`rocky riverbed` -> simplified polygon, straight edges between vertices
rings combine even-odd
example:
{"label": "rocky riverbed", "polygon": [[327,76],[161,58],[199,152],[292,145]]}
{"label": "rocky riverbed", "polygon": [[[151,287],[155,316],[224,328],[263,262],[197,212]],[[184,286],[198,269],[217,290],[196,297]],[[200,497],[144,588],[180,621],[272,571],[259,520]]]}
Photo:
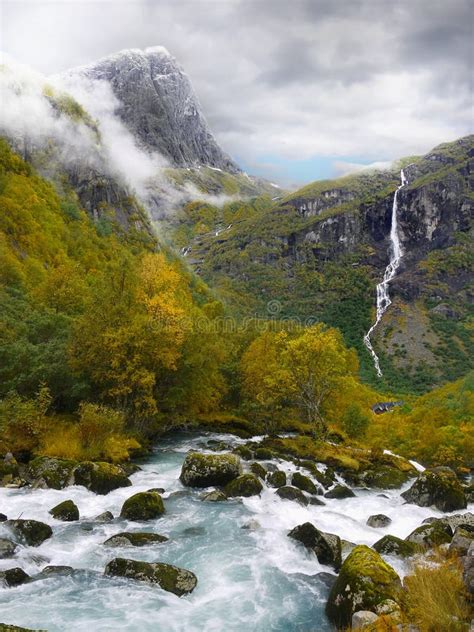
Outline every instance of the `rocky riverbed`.
{"label": "rocky riverbed", "polygon": [[[427,518],[445,518],[473,508],[444,513],[434,507],[408,504],[402,493],[411,500],[433,492],[432,475],[419,478],[413,490],[414,477],[397,489],[369,488],[332,472],[322,463],[312,473],[290,458],[280,458],[262,448],[252,460],[228,458],[223,469],[211,458],[185,456],[191,449],[210,456],[227,454],[246,441],[233,436],[210,434],[183,434],[163,441],[129,478],[132,484],[101,495],[77,484],[60,489],[0,488],[0,511],[9,520],[0,522],[0,609],[2,622],[50,632],[104,630],[143,631],[161,629],[173,631],[269,630],[284,632],[335,629],[326,616],[328,602],[337,600],[336,572],[349,577],[355,562],[373,566],[372,549],[358,548],[340,572],[340,564],[358,544],[376,548],[401,579],[408,570],[410,555],[432,536],[450,542],[449,528],[418,532],[405,541]],[[53,534],[43,527],[40,542],[26,539],[24,520],[37,520],[50,526]],[[395,598],[400,583],[394,572],[380,569]],[[219,470],[221,490],[215,490],[211,477]],[[343,615],[327,610],[333,619]],[[249,456],[245,448],[239,448],[242,455]]]}

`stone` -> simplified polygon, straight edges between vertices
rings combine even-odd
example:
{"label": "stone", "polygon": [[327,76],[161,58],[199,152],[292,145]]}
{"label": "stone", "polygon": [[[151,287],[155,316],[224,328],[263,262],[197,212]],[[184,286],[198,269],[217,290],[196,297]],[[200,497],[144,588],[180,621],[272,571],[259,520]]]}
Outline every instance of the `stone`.
{"label": "stone", "polygon": [[78,508],[72,500],[65,500],[50,510],[49,512],[55,519],[68,522],[79,520],[79,512]]}
{"label": "stone", "polygon": [[223,492],[219,490],[213,490],[215,491],[208,492],[201,495],[200,498],[202,501],[213,502],[222,502],[227,500],[227,495]]}
{"label": "stone", "polygon": [[282,487],[286,485],[286,475],[283,471],[277,470],[267,474],[266,480],[268,485],[271,487],[276,488]]}
{"label": "stone", "polygon": [[454,472],[449,467],[438,467],[423,471],[409,489],[400,495],[408,502],[423,507],[434,506],[441,511],[448,512],[466,508],[467,504],[467,500],[463,489]]}
{"label": "stone", "polygon": [[326,607],[326,613],[331,622],[341,627],[350,625],[355,612],[362,610],[368,610],[373,611],[379,604],[387,599],[392,599],[397,603],[400,597],[402,588],[400,579],[394,569],[385,562],[377,552],[364,545],[357,545],[342,564],[338,577],[331,590]]}
{"label": "stone", "polygon": [[151,492],[155,492],[161,495],[162,494],[166,492],[166,491],[164,488],[160,487],[154,487],[156,488],[151,488],[146,491]]}
{"label": "stone", "polygon": [[386,465],[377,465],[377,466],[363,473],[361,477],[362,483],[366,486],[371,488],[386,489],[398,489],[411,478],[411,472],[405,472],[393,467]]}
{"label": "stone", "polygon": [[259,463],[255,462],[250,465],[250,469],[252,473],[263,480],[265,480],[267,474],[267,470]]}
{"label": "stone", "polygon": [[0,513],[0,522],[4,522],[8,519],[6,515],[2,513]]}
{"label": "stone", "polygon": [[198,487],[221,486],[225,485],[239,476],[242,470],[240,459],[237,455],[231,453],[223,454],[205,454],[194,452],[187,454],[182,467],[180,478],[183,485],[191,487]]}
{"label": "stone", "polygon": [[307,506],[309,503],[308,498],[304,495],[302,491],[297,488],[290,486],[284,486],[277,489],[276,493],[280,498],[295,501],[304,506]]}
{"label": "stone", "polygon": [[438,521],[433,523],[422,525],[411,532],[405,539],[406,541],[417,545],[424,548],[430,548],[451,542],[453,535],[451,527],[448,525],[444,525]]}
{"label": "stone", "polygon": [[165,513],[164,505],[161,496],[155,492],[139,492],[126,500],[123,505],[121,510],[120,517],[132,521],[144,521],[154,519],[159,517]]}
{"label": "stone", "polygon": [[353,614],[351,624],[351,630],[363,630],[365,626],[374,623],[380,616],[370,611],[362,610],[363,611],[358,611]]}
{"label": "stone", "polygon": [[0,571],[0,585],[2,584],[8,587],[15,587],[25,583],[31,579],[29,575],[24,572],[22,568],[17,567],[13,568]]}
{"label": "stone", "polygon": [[465,529],[461,527],[457,527],[454,533],[454,535],[449,546],[449,552],[457,555],[460,557],[467,555],[468,552],[471,545],[474,540],[474,533]]}
{"label": "stone", "polygon": [[77,461],[46,457],[37,457],[30,462],[27,472],[27,480],[36,488],[41,488],[45,487],[60,490],[70,485],[74,484],[74,468],[78,466]]}
{"label": "stone", "polygon": [[256,520],[252,519],[242,525],[241,529],[253,531],[257,530],[261,527],[260,523]]}
{"label": "stone", "polygon": [[254,452],[254,458],[257,460],[270,460],[274,459],[276,455],[275,454],[272,450],[264,447],[258,447]]}
{"label": "stone", "polygon": [[236,454],[246,461],[250,460],[253,458],[253,454],[251,450],[247,447],[243,445],[235,447],[232,453]]}
{"label": "stone", "polygon": [[383,514],[377,514],[370,516],[367,520],[366,524],[373,528],[380,528],[387,527],[393,521],[389,517]]}
{"label": "stone", "polygon": [[51,565],[44,567],[41,571],[35,578],[41,579],[45,579],[50,577],[59,576],[71,576],[74,572],[73,567],[64,565]]}
{"label": "stone", "polygon": [[11,540],[7,538],[2,537],[0,540],[0,559],[8,558],[13,556],[17,548],[17,544]]}
{"label": "stone", "polygon": [[355,493],[349,488],[343,485],[337,484],[334,488],[324,494],[325,498],[336,499],[343,499],[351,497],[355,497]]}
{"label": "stone", "polygon": [[313,495],[308,498],[308,500],[310,505],[320,506],[324,506],[327,504],[321,500],[316,496]]}
{"label": "stone", "polygon": [[171,592],[178,596],[182,596],[191,593],[195,588],[197,584],[197,578],[195,574],[188,570],[184,569],[168,564],[158,562],[152,563],[120,558],[116,558],[107,564],[104,575],[111,576],[128,578],[153,584],[156,584],[166,591]]}
{"label": "stone", "polygon": [[14,625],[4,624],[5,623],[0,623],[0,632],[47,632],[43,630],[35,630]]}
{"label": "stone", "polygon": [[133,546],[138,547],[147,546],[153,544],[162,543],[168,541],[168,537],[156,533],[136,532],[123,532],[114,535],[107,539],[103,544],[106,546]]}
{"label": "stone", "polygon": [[12,531],[21,544],[32,546],[39,546],[46,540],[53,536],[52,528],[48,525],[39,521],[24,519],[19,519],[17,520],[10,520],[5,523]]}
{"label": "stone", "polygon": [[297,526],[288,533],[289,537],[299,542],[309,549],[314,552],[319,562],[333,567],[337,571],[340,567],[342,562],[341,553],[341,539],[336,535],[324,532],[317,529],[313,524],[308,522]]}
{"label": "stone", "polygon": [[97,522],[106,523],[110,522],[114,520],[114,518],[113,514],[109,511],[106,511],[96,516],[94,520]]}
{"label": "stone", "polygon": [[74,471],[74,483],[85,487],[91,491],[100,495],[105,495],[116,489],[133,485],[121,467],[105,462],[83,462],[76,467]]}
{"label": "stone", "polygon": [[318,490],[316,486],[312,480],[308,477],[298,472],[294,472],[292,476],[291,481],[291,485],[311,494],[317,494]]}
{"label": "stone", "polygon": [[409,542],[392,535],[385,535],[373,545],[374,550],[381,554],[398,556],[404,558],[413,556],[419,551],[419,547],[415,543]]}
{"label": "stone", "polygon": [[462,566],[463,580],[467,590],[472,600],[474,596],[474,543],[471,541],[467,554],[460,559]]}
{"label": "stone", "polygon": [[253,474],[247,473],[249,474],[243,474],[227,484],[224,490],[226,495],[229,497],[234,497],[238,496],[249,497],[255,495],[259,495],[263,489],[263,487],[259,479]]}

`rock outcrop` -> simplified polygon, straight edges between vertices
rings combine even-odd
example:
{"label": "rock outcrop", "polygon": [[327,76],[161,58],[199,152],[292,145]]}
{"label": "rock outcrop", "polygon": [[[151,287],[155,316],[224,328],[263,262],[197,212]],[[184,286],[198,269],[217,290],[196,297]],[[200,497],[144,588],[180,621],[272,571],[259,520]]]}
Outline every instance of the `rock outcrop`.
{"label": "rock outcrop", "polygon": [[430,470],[425,470],[414,483],[411,488],[401,495],[407,502],[424,507],[430,506],[434,506],[441,511],[452,511],[465,508],[467,506],[467,502],[464,491],[458,479],[453,471],[447,467],[437,467]]}
{"label": "rock outcrop", "polygon": [[111,576],[128,578],[148,583],[157,585],[164,590],[171,592],[178,596],[182,596],[192,592],[195,588],[197,584],[197,578],[195,574],[188,570],[184,569],[168,564],[157,562],[151,563],[121,558],[116,558],[107,564],[105,571],[106,575]]}
{"label": "rock outcrop", "polygon": [[223,486],[229,483],[241,474],[241,465],[239,457],[234,454],[221,454],[213,455],[192,452],[187,454],[181,470],[180,480],[185,486],[194,487]]}

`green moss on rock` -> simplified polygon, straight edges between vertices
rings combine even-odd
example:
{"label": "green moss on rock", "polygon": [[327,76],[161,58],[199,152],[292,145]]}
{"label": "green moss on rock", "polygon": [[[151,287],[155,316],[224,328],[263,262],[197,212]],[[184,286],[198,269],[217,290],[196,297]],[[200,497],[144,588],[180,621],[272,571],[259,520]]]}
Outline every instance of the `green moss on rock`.
{"label": "green moss on rock", "polygon": [[354,492],[350,488],[343,485],[337,484],[334,488],[324,494],[325,498],[336,499],[343,499],[351,497],[355,497]]}
{"label": "green moss on rock", "polygon": [[285,472],[278,470],[267,474],[267,484],[271,487],[275,488],[279,488],[285,486],[287,481]]}
{"label": "green moss on rock", "polygon": [[44,485],[50,488],[59,490],[74,483],[73,470],[79,464],[75,461],[46,457],[37,457],[31,461],[28,468],[27,477],[32,484],[38,486]]}
{"label": "green moss on rock", "polygon": [[250,465],[250,469],[252,473],[263,480],[265,480],[267,472],[267,470],[259,463],[255,462]]}
{"label": "green moss on rock", "polygon": [[180,480],[185,486],[196,487],[221,486],[230,482],[241,474],[241,465],[239,457],[234,454],[220,454],[212,455],[192,452],[187,454],[181,470]]}
{"label": "green moss on rock", "polygon": [[299,472],[295,472],[292,476],[291,481],[291,485],[298,488],[311,494],[317,494],[318,490],[316,486],[312,480],[308,477],[304,475]]}
{"label": "green moss on rock", "polygon": [[309,503],[308,499],[303,493],[300,489],[290,486],[285,485],[277,489],[276,493],[280,498],[298,502],[300,504],[303,506],[307,506]]}
{"label": "green moss on rock", "polygon": [[15,587],[25,583],[31,579],[29,575],[20,568],[16,566],[15,568],[7,569],[0,572],[0,585],[3,584],[8,587]]}
{"label": "green moss on rock", "polygon": [[393,555],[405,558],[413,556],[418,552],[419,548],[416,544],[401,539],[392,535],[385,535],[373,545],[374,550],[381,554],[388,555]]}
{"label": "green moss on rock", "polygon": [[51,527],[48,525],[39,521],[24,519],[19,519],[17,520],[9,520],[4,523],[13,533],[20,543],[31,546],[40,546],[45,540],[50,538],[53,534]]}
{"label": "green moss on rock", "polygon": [[447,467],[437,467],[423,472],[414,483],[411,488],[401,495],[408,502],[424,507],[429,506],[434,506],[440,510],[447,512],[466,508],[467,504],[466,496],[461,484],[453,471]]}
{"label": "green moss on rock", "polygon": [[103,544],[107,546],[133,546],[138,547],[147,546],[153,544],[162,543],[168,541],[167,537],[156,533],[136,532],[123,532],[114,535],[107,539]]}
{"label": "green moss on rock", "polygon": [[72,500],[65,500],[50,510],[49,512],[55,519],[63,521],[74,521],[79,520],[79,512],[78,508]]}
{"label": "green moss on rock", "polygon": [[163,501],[160,495],[156,492],[139,492],[127,499],[124,503],[121,510],[120,517],[128,520],[137,521],[151,520],[159,517],[165,513]]}
{"label": "green moss on rock", "polygon": [[452,538],[452,530],[450,526],[444,524],[439,521],[436,521],[432,523],[422,525],[413,531],[407,536],[406,541],[425,548],[430,548],[451,542]]}
{"label": "green moss on rock", "polygon": [[399,489],[410,477],[410,473],[387,465],[379,465],[365,472],[361,478],[363,483],[368,487],[382,489]]}
{"label": "green moss on rock", "polygon": [[263,487],[259,479],[254,474],[248,473],[238,477],[226,485],[225,490],[225,494],[229,497],[243,496],[248,497],[260,494],[263,489]]}
{"label": "green moss on rock", "polygon": [[83,462],[74,469],[74,480],[75,484],[83,486],[93,492],[101,495],[105,495],[118,488],[131,486],[132,484],[121,467],[105,462]]}
{"label": "green moss on rock", "polygon": [[332,566],[336,571],[340,568],[342,560],[341,555],[341,539],[336,535],[323,532],[317,529],[313,524],[308,522],[297,526],[288,533],[289,537],[299,542],[314,552],[318,560],[322,564],[326,564]]}
{"label": "green moss on rock", "polygon": [[394,569],[383,560],[378,553],[366,546],[360,545],[355,547],[343,563],[338,577],[331,590],[326,608],[327,617],[335,624],[342,627],[350,625],[353,613],[362,610],[374,611],[379,604],[388,599],[398,602],[402,588],[400,579]]}
{"label": "green moss on rock", "polygon": [[197,584],[197,578],[195,574],[188,570],[164,563],[151,563],[121,558],[116,558],[107,564],[105,571],[105,575],[122,577],[159,585],[162,589],[180,596],[187,594],[193,591]]}

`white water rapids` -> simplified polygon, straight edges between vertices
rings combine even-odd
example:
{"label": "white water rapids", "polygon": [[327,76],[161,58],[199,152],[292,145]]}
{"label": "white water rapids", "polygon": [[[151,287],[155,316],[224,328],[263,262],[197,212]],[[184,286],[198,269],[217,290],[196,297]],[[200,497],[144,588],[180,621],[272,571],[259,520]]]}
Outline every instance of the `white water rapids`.
{"label": "white water rapids", "polygon": [[[0,587],[0,621],[50,632],[155,632],[159,631],[176,632],[243,632],[328,632],[333,629],[324,615],[328,589],[319,573],[333,573],[332,569],[319,563],[316,557],[286,535],[294,526],[309,521],[322,530],[334,533],[351,542],[370,545],[388,533],[404,538],[428,516],[442,516],[438,510],[406,504],[400,494],[409,484],[398,490],[354,489],[356,497],[339,500],[324,498],[325,506],[302,505],[277,497],[274,489],[265,486],[260,496],[215,503],[200,501],[202,490],[184,488],[178,479],[186,452],[190,449],[208,450],[208,440],[221,441],[234,445],[245,441],[229,435],[203,434],[199,435],[181,434],[160,442],[150,457],[141,464],[142,470],[131,476],[133,487],[118,489],[105,496],[99,496],[78,485],[58,490],[0,488],[0,510],[10,518],[28,518],[44,521],[52,526],[54,536],[38,547],[20,547],[14,558],[0,560],[0,570],[20,566],[33,577],[33,581],[14,588]],[[167,562],[193,571],[198,576],[198,586],[191,595],[179,598],[156,587],[132,580],[103,576],[105,565],[114,557]],[[166,514],[158,519],[138,524],[118,518],[123,501],[135,493],[159,486],[165,488],[164,499]],[[170,538],[168,542],[141,547],[104,547],[103,542],[112,535],[125,531],[144,531],[164,534]],[[67,523],[54,520],[47,511],[65,499],[71,499],[78,505],[81,516],[79,521]],[[71,576],[37,576],[46,565],[68,565],[76,569]],[[383,513],[393,519],[389,527],[376,529],[365,525],[369,515]],[[288,474],[300,469],[290,461],[263,462],[266,467],[276,466]],[[110,523],[95,522],[94,517],[107,509],[117,517]],[[403,561],[394,557],[386,557],[401,575],[406,571]],[[7,529],[0,522],[0,537],[11,537]],[[254,530],[241,528],[251,520],[258,522]]]}
{"label": "white water rapids", "polygon": [[398,204],[397,200],[400,189],[408,183],[402,169],[400,175],[401,182],[394,194],[391,218],[390,243],[390,260],[385,270],[382,282],[377,285],[376,290],[376,320],[364,337],[364,343],[373,358],[374,364],[378,377],[382,377],[382,372],[380,366],[379,359],[372,345],[370,338],[388,308],[392,302],[389,295],[389,283],[395,276],[401,260],[403,253],[398,232]]}

